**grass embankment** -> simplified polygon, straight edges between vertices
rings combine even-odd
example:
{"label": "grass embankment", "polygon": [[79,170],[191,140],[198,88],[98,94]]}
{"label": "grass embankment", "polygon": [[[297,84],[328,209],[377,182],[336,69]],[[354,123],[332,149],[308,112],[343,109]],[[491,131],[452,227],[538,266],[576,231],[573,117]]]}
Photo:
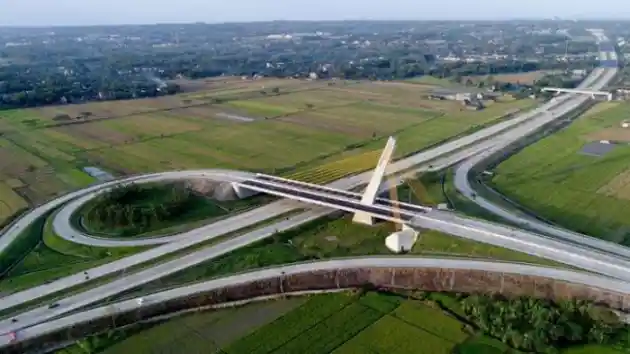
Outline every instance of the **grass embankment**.
{"label": "grass embankment", "polygon": [[[232,308],[185,315],[154,326],[142,331],[136,327],[83,340],[59,353],[66,354],[80,353],[79,349],[89,347],[102,353],[152,353],[158,350],[165,353],[198,352],[233,354],[294,354],[398,353],[515,354],[522,353],[508,345],[526,349],[530,344],[537,344],[533,352],[586,353],[622,353],[616,349],[625,347],[627,343],[622,338],[629,330],[617,321],[609,311],[587,304],[571,302],[555,303],[529,299],[506,300],[475,296],[468,297],[441,293],[427,293],[408,291],[399,294],[353,291],[330,294],[275,300]],[[598,328],[611,328],[601,339],[607,344],[585,344],[588,338],[598,332]],[[547,318],[545,326],[532,326],[535,316],[542,313],[555,315]],[[567,337],[557,336],[550,326],[567,329]],[[501,321],[509,322],[510,326],[501,326]]]}
{"label": "grass embankment", "polygon": [[6,276],[9,271],[35,248],[41,240],[46,217],[39,218],[22,230],[15,240],[0,254],[0,278]]}
{"label": "grass embankment", "polygon": [[[515,202],[543,218],[570,229],[626,245],[630,245],[630,221],[626,212],[630,210],[628,161],[630,161],[630,148],[627,144],[629,135],[620,124],[628,118],[629,106],[625,104],[608,104],[604,103],[596,106],[565,129],[543,139],[519,152],[500,164],[496,169],[490,185]],[[612,151],[600,157],[586,155],[581,153],[582,147],[590,141],[609,140],[618,142]]]}
{"label": "grass embankment", "polygon": [[22,232],[23,237],[12,243],[11,247],[21,247],[27,250],[21,257],[12,259],[6,258],[7,262],[12,261],[12,267],[9,272],[4,275],[0,281],[0,291],[7,291],[14,292],[38,285],[103,264],[146,249],[146,247],[131,247],[109,248],[93,247],[67,241],[54,233],[52,224],[55,213],[47,217],[39,219]]}

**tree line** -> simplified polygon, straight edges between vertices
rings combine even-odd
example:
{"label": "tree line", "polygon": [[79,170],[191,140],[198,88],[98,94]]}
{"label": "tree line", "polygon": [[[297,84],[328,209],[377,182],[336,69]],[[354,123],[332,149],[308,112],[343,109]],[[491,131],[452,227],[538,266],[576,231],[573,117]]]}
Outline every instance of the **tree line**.
{"label": "tree line", "polygon": [[[0,47],[0,108],[13,108],[84,102],[96,100],[118,100],[176,94],[182,88],[171,81],[182,77],[196,79],[220,76],[247,76],[260,75],[284,78],[304,78],[315,72],[322,78],[389,80],[428,75],[443,78],[455,78],[472,75],[487,75],[545,70],[563,70],[597,65],[589,61],[560,62],[551,54],[546,54],[537,61],[506,59],[448,62],[437,59],[452,53],[499,53],[508,58],[527,58],[535,56],[535,49],[542,45],[547,53],[566,48],[555,45],[564,41],[563,36],[544,36],[528,37],[514,32],[513,37],[522,39],[514,46],[490,44],[485,38],[475,39],[457,25],[447,25],[410,32],[404,29],[412,24],[367,23],[306,24],[294,23],[280,24],[216,25],[199,25],[55,29],[54,45],[45,43],[50,40],[48,31],[29,37],[30,45]],[[306,35],[297,40],[267,40],[266,35],[282,30],[288,33],[300,29],[315,32],[328,28],[330,35]],[[593,50],[596,45],[574,43],[568,51],[582,53]],[[441,39],[447,43],[435,49],[425,41]],[[10,34],[17,41],[25,40],[20,32]],[[89,43],[76,40],[88,35]]]}
{"label": "tree line", "polygon": [[514,348],[528,352],[547,353],[558,353],[559,349],[577,345],[594,344],[627,346],[630,333],[629,327],[619,321],[616,314],[609,310],[584,301],[567,301],[555,303],[543,300],[526,297],[511,299],[506,299],[496,296],[484,296],[475,295],[464,298],[461,302],[464,312],[473,323],[485,333],[497,338]]}

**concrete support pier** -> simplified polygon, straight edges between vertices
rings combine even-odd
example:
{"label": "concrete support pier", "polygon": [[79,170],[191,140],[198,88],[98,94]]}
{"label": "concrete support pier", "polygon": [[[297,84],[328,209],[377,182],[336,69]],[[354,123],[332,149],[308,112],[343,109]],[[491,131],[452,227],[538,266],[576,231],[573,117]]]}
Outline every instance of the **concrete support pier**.
{"label": "concrete support pier", "polygon": [[[373,205],[379,191],[382,180],[386,171],[386,169],[390,162],[396,147],[396,141],[394,137],[390,137],[382,153],[368,185],[361,199],[361,203],[369,206]],[[370,225],[374,225],[374,220],[368,213],[362,212],[356,212],[353,217],[353,222]]]}

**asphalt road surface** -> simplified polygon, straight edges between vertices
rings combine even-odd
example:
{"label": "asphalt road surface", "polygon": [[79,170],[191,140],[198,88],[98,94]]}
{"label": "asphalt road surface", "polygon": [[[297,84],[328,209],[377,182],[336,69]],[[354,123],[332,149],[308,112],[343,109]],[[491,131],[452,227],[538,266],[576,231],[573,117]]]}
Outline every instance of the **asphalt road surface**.
{"label": "asphalt road surface", "polygon": [[[481,240],[529,253],[538,254],[591,270],[625,280],[630,278],[626,262],[588,248],[581,244],[568,244],[529,232],[508,228],[447,213],[417,214],[412,223],[466,237]],[[315,209],[221,243],[135,273],[126,275],[112,282],[71,296],[59,301],[59,306],[52,309],[44,306],[18,315],[18,322],[14,323],[8,319],[0,322],[0,331],[11,331],[37,324],[155,279],[225,253],[288,228],[292,228],[331,212],[331,209]],[[562,95],[545,105],[528,113],[394,163],[390,167],[390,171],[405,171],[417,165],[435,160],[447,154],[454,154],[457,161],[479,152],[482,145],[496,146],[506,139],[504,135],[494,136],[503,132],[509,137],[521,137],[526,126],[549,119],[557,114],[573,109],[580,104],[580,98],[573,95]],[[192,245],[228,232],[238,224],[242,228],[301,207],[294,202],[283,200],[234,217],[219,222],[225,224],[191,231],[179,236],[178,240],[139,254],[88,271],[92,279],[113,273],[112,269],[121,270],[183,248],[182,244]],[[120,183],[166,180],[191,177],[191,171],[179,171],[132,177],[124,180],[111,182],[81,190],[56,199],[32,211],[7,228],[0,239],[0,252],[18,236],[23,228],[38,217],[66,203],[55,219],[54,226],[57,233],[72,240],[78,240],[77,235],[69,235],[75,230],[60,221],[66,219],[74,209],[108,188]],[[82,273],[3,298],[0,304],[0,308],[4,309],[86,282]],[[196,172],[227,181],[240,182],[253,178],[251,174],[233,171],[209,170]],[[580,87],[596,89],[611,77],[610,70],[596,69]],[[364,183],[370,177],[368,173],[331,183],[330,187],[349,189]]]}
{"label": "asphalt road surface", "polygon": [[[135,298],[84,311],[55,319],[20,330],[17,334],[17,340],[21,341],[37,337],[67,327],[78,326],[91,320],[104,317],[109,317],[114,314],[127,312],[149,304],[160,303],[170,300],[183,298],[198,293],[220,288],[231,285],[243,284],[251,281],[269,279],[284,275],[290,275],[321,270],[354,269],[364,267],[432,268],[485,270],[513,274],[540,276],[575,283],[584,284],[594,287],[622,293],[630,293],[630,283],[622,282],[602,276],[577,271],[524,264],[477,260],[438,258],[404,257],[365,257],[350,259],[343,259],[287,265],[234,275],[218,279],[176,288],[144,296],[141,305]],[[0,347],[10,344],[8,335],[0,336]]]}
{"label": "asphalt road surface", "polygon": [[[610,253],[630,260],[630,249],[621,246],[616,244],[551,225],[527,215],[503,207],[479,195],[474,189],[469,179],[472,170],[486,160],[493,154],[498,152],[522,138],[536,131],[542,126],[562,116],[563,110],[553,106],[547,118],[538,122],[533,121],[519,127],[520,132],[514,135],[506,134],[497,137],[495,145],[486,151],[465,161],[456,168],[455,177],[455,187],[463,195],[481,207],[501,217],[527,229],[546,234],[571,243],[580,243],[594,249]],[[593,86],[588,89],[600,90],[608,84],[617,73],[617,68],[603,68],[604,73],[601,79],[592,81]],[[616,59],[616,53],[610,53],[602,51],[600,55],[603,61]],[[597,33],[598,41],[608,42],[607,38],[602,33]],[[584,101],[590,98],[586,95],[579,95],[578,98]],[[582,83],[579,88],[588,87]]]}

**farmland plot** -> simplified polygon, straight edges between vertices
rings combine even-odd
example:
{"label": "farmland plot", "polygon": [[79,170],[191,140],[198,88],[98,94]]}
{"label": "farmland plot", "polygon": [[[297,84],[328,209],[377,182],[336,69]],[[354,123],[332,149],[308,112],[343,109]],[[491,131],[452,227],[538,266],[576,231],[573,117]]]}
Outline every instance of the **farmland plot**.
{"label": "farmland plot", "polygon": [[536,212],[541,216],[571,229],[625,244],[630,244],[630,233],[623,230],[630,230],[630,222],[627,217],[627,213],[630,209],[630,202],[626,197],[626,177],[630,155],[630,146],[617,145],[613,151],[601,157],[587,156],[580,154],[581,148],[593,138],[593,133],[618,125],[628,111],[628,106],[623,104],[589,113],[579,119],[568,128],[542,140],[526,148],[499,165],[492,182],[498,190],[527,208]]}

